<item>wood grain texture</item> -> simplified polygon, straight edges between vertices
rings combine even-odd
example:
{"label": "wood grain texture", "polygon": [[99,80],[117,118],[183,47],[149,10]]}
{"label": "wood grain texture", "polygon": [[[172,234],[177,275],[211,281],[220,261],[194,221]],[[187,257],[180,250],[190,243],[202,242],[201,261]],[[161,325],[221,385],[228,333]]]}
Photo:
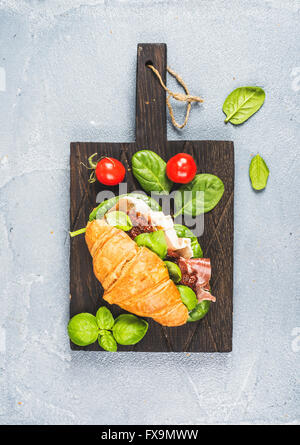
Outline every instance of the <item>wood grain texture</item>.
{"label": "wood grain texture", "polygon": [[[152,73],[145,65],[149,60],[165,74],[166,60],[166,46],[162,44],[138,44],[136,125],[137,143],[85,143],[79,142],[71,143],[70,166],[71,171],[70,194],[70,230],[76,230],[85,226],[90,212],[96,205],[98,192],[106,190],[118,193],[118,188],[108,188],[98,183],[88,184],[89,171],[80,162],[86,163],[88,157],[96,152],[101,156],[111,156],[121,160],[127,169],[125,181],[128,185],[128,191],[141,190],[131,171],[131,157],[136,151],[145,148],[155,151],[166,161],[176,153],[185,152],[192,154],[196,161],[199,173],[212,173],[220,177],[225,184],[225,192],[219,204],[204,217],[204,233],[199,239],[205,257],[211,258],[212,268],[211,291],[217,298],[217,302],[211,305],[209,313],[203,320],[175,328],[163,327],[149,319],[149,331],[141,342],[131,347],[119,346],[118,351],[169,352],[229,352],[232,348],[232,333],[233,251],[233,204],[234,182],[234,154],[233,143],[229,141],[166,141],[166,116],[165,93]],[[102,287],[93,274],[92,261],[83,236],[79,236],[70,240],[70,317],[83,311],[95,314],[98,308],[103,305],[109,307],[115,317],[124,311],[115,305],[110,306],[101,298],[103,293]],[[71,343],[71,348],[75,350],[101,350],[97,343],[86,347],[79,347]]]}
{"label": "wood grain texture", "polygon": [[165,44],[158,44],[154,45],[144,44],[139,44],[137,50],[138,54],[137,59],[136,107],[136,142],[138,147],[151,149],[158,152],[162,146],[166,144],[167,135],[166,130],[166,94],[163,88],[159,84],[157,79],[149,68],[147,68],[147,64],[151,64],[157,68],[161,74],[164,82],[166,81],[166,68],[167,52]]}

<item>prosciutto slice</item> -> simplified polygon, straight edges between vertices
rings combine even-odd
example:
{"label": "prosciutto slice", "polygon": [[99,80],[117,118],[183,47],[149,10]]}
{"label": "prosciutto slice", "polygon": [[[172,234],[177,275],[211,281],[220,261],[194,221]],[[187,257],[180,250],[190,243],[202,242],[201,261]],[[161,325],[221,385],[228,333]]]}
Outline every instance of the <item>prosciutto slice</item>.
{"label": "prosciutto slice", "polygon": [[210,259],[204,258],[196,258],[186,259],[181,257],[177,259],[177,263],[181,270],[182,274],[182,278],[181,283],[190,287],[196,292],[197,298],[199,302],[206,300],[215,302],[216,298],[211,295],[209,281],[211,277],[211,266]]}

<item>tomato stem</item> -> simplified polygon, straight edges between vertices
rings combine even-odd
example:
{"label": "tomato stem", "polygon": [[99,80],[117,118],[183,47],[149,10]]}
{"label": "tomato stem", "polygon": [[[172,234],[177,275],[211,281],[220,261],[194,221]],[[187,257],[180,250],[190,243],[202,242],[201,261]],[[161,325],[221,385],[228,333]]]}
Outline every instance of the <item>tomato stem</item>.
{"label": "tomato stem", "polygon": [[99,161],[98,159],[95,163],[93,160],[93,158],[97,155],[99,154],[97,153],[95,153],[89,157],[88,160],[89,164],[92,169],[95,169],[96,168]]}

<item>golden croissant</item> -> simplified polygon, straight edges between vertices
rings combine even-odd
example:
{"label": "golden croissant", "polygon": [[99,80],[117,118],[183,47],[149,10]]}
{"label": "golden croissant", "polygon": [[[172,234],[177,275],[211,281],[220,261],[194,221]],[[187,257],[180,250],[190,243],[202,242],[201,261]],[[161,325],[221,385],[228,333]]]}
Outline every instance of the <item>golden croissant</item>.
{"label": "golden croissant", "polygon": [[97,219],[88,223],[85,236],[87,245],[93,259],[93,267],[95,275],[105,289],[103,297],[109,304],[116,304],[125,310],[142,317],[149,317],[164,326],[179,326],[185,324],[188,318],[188,310],[182,302],[178,289],[169,277],[169,273],[162,260],[153,252],[145,247],[140,247],[123,231],[107,224],[104,220]]}

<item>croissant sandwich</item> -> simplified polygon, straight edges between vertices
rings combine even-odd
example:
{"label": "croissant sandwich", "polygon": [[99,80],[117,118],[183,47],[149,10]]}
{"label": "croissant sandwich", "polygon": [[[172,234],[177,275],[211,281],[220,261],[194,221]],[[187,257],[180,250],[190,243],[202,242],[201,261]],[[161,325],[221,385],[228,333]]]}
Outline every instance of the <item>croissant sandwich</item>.
{"label": "croissant sandwich", "polygon": [[210,260],[201,258],[193,258],[192,237],[180,237],[175,229],[172,217],[164,215],[161,211],[153,210],[141,199],[128,196],[115,200],[115,204],[104,214],[100,210],[101,205],[95,210],[99,209],[97,216],[89,220],[86,229],[85,237],[88,248],[93,259],[93,267],[95,275],[105,289],[103,297],[109,304],[116,304],[125,310],[142,317],[149,317],[164,326],[179,326],[184,324],[188,321],[191,305],[182,296],[182,288],[189,287],[192,291],[197,303],[204,301],[216,301],[210,292],[209,282],[211,273]]}

